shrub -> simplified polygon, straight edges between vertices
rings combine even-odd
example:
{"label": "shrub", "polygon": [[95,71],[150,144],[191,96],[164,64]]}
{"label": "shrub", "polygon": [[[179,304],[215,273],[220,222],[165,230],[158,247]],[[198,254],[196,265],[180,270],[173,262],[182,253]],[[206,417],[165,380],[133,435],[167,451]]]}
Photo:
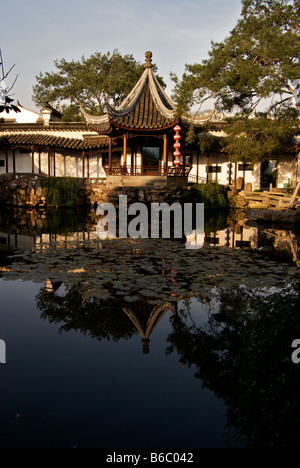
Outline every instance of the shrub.
{"label": "shrub", "polygon": [[198,184],[194,185],[192,189],[196,197],[198,203],[204,203],[206,209],[213,209],[228,208],[228,200],[226,191],[225,187],[222,186],[216,182],[211,182],[207,184]]}
{"label": "shrub", "polygon": [[46,205],[50,207],[71,207],[75,206],[78,199],[78,188],[76,179],[72,178],[55,178],[53,179],[47,179],[44,188],[45,195],[46,201]]}

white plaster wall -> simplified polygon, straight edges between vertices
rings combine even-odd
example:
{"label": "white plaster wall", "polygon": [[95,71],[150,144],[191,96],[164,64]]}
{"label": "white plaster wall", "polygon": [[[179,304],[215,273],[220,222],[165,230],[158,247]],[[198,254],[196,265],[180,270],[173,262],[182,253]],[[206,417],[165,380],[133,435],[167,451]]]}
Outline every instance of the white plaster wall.
{"label": "white plaster wall", "polygon": [[71,155],[66,155],[65,158],[65,171],[66,169],[65,176],[68,177],[82,177],[82,158],[75,154]]}
{"label": "white plaster wall", "polygon": [[42,152],[41,155],[41,173],[44,175],[48,175],[48,153]]}
{"label": "white plaster wall", "polygon": [[[105,178],[106,174],[103,168],[102,163],[102,155],[100,154],[94,154],[96,155],[91,155],[89,161],[89,177],[92,178]],[[130,163],[130,159],[127,159],[127,162]]]}
{"label": "white plaster wall", "polygon": [[[229,183],[234,181],[235,171],[235,164],[231,163],[231,180],[230,177],[230,163],[223,154],[215,153],[211,153],[209,159],[209,166],[220,167],[221,172],[209,174],[209,180],[217,182],[222,185],[228,185]],[[190,175],[196,178],[198,173],[199,181],[203,181],[206,182],[207,176],[207,153],[200,153],[198,157],[199,163],[197,171],[197,151],[187,151],[187,154],[191,154],[192,168]],[[254,165],[254,171],[237,171],[237,178],[243,177],[246,183],[252,183],[253,190],[260,190],[260,176],[261,164]],[[174,157],[170,151],[168,158],[169,165],[171,165]]]}
{"label": "white plaster wall", "polygon": [[11,151],[9,151],[8,156],[8,173],[13,173],[13,152]]}
{"label": "white plaster wall", "polygon": [[22,124],[23,123],[36,123],[37,121],[41,116],[42,115],[38,113],[22,107],[21,105],[19,108],[22,111],[19,113],[14,112],[16,111],[11,110],[8,115],[5,111],[0,113],[0,118],[4,118],[5,121],[9,123],[10,121]]}
{"label": "white plaster wall", "polygon": [[16,169],[16,173],[32,173],[32,160],[31,153],[21,154],[17,149],[15,152]]}
{"label": "white plaster wall", "polygon": [[[55,156],[55,169],[56,177],[64,177],[65,175],[65,157],[64,155],[60,153],[56,153]],[[53,170],[54,172],[54,167]]]}
{"label": "white plaster wall", "polygon": [[[209,162],[209,166],[217,167],[221,168],[221,172],[217,173],[210,173],[209,176],[209,180],[216,181],[220,184],[223,185],[227,185],[229,181],[229,162],[225,160],[224,156],[221,155],[216,153],[211,153],[213,154],[210,154]],[[207,175],[206,172],[206,162],[205,165],[205,176]]]}
{"label": "white plaster wall", "polygon": [[197,154],[195,152],[189,151],[191,152],[187,153],[192,155],[192,159],[191,157],[190,160],[192,167],[190,174],[192,176],[197,176]]}
{"label": "white plaster wall", "polygon": [[[83,169],[82,164],[82,158],[80,154],[71,154],[62,151],[55,154],[55,168],[57,177],[74,177],[81,178]],[[15,150],[16,173],[32,173],[32,164],[31,153],[26,153],[24,154],[17,150]],[[102,156],[100,153],[90,156],[89,162],[89,174],[91,178],[105,178],[106,174],[102,165]],[[13,151],[9,149],[8,156],[8,172],[6,166],[6,155],[4,151],[0,151],[0,160],[4,160],[4,167],[0,167],[0,174],[13,173]],[[40,156],[41,164],[41,174],[48,176],[49,169],[48,164],[48,152],[41,152]],[[35,174],[39,174],[39,152],[34,152],[34,168]],[[50,161],[51,177],[54,173],[54,159],[53,154],[51,154]],[[88,171],[87,158],[85,161],[85,177],[88,177]]]}
{"label": "white plaster wall", "polygon": [[[244,170],[246,171],[241,170],[237,170],[237,178],[244,178],[244,183],[251,183],[252,185],[252,189],[255,190],[260,190],[261,188],[261,163],[254,165],[254,170]],[[234,164],[233,166],[233,175],[234,173]],[[238,165],[243,163],[241,161]],[[233,178],[234,180],[234,175]]]}
{"label": "white plaster wall", "polygon": [[282,155],[279,159],[278,167],[277,188],[284,188],[284,184],[290,183],[292,187],[296,187],[297,171],[298,161],[294,156],[290,155]]}

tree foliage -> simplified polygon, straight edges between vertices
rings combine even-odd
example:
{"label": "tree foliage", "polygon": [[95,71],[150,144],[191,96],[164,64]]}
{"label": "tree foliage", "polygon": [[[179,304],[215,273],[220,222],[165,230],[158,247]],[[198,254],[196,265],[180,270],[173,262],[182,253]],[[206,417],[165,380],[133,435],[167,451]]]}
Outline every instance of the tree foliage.
{"label": "tree foliage", "polygon": [[118,106],[130,91],[140,77],[144,69],[143,65],[135,60],[132,55],[122,55],[117,49],[112,52],[108,52],[104,54],[97,52],[86,58],[83,56],[79,61],[68,61],[64,59],[54,61],[57,71],[53,72],[40,73],[36,78],[36,83],[33,89],[33,99],[36,105],[42,107],[47,102],[54,106],[62,112],[64,116],[64,120],[80,120],[80,114],[79,104],[81,103],[90,113],[97,115],[105,114],[107,101],[111,106]]}
{"label": "tree foliage", "polygon": [[[242,151],[243,156],[248,155],[252,157],[254,151],[259,160],[263,154],[271,154],[278,146],[280,133],[284,134],[289,127],[289,138],[298,131],[298,124],[295,104],[300,80],[300,4],[299,0],[242,0],[242,10],[241,17],[227,38],[221,43],[212,42],[209,58],[198,64],[188,65],[180,82],[177,77],[173,77],[176,83],[174,99],[177,103],[178,113],[181,115],[189,111],[195,105],[201,108],[209,99],[213,99],[217,111],[236,116],[236,121],[231,117],[229,131],[230,135],[229,146],[230,153],[233,154],[246,144],[250,152]],[[238,141],[235,136],[243,134],[243,140]],[[249,117],[258,119],[256,123]],[[258,153],[253,146],[259,149]]]}
{"label": "tree foliage", "polygon": [[228,203],[226,191],[223,186],[220,185],[216,182],[211,182],[207,184],[196,184],[192,187],[192,191],[196,198],[198,203],[204,203],[206,209],[217,210],[228,207]]}
{"label": "tree foliage", "polygon": [[250,118],[247,116],[241,116],[227,119],[228,124],[226,129],[227,135],[223,143],[223,148],[229,156],[232,161],[237,162],[243,160],[250,160],[255,163],[259,162],[269,157],[270,158],[279,151],[283,153],[292,151],[297,148],[294,138],[299,128],[299,123],[296,111],[291,110],[290,112],[286,110],[277,114],[275,117],[270,117],[264,113],[256,114],[255,118]]}

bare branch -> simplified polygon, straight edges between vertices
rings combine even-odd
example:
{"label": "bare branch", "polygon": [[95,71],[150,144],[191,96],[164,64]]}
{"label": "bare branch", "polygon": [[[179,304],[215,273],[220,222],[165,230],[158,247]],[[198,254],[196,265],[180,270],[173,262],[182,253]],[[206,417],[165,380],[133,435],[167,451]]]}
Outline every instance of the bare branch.
{"label": "bare branch", "polygon": [[7,90],[6,94],[8,95],[9,93],[13,88],[17,80],[19,75],[17,75],[11,87]]}
{"label": "bare branch", "polygon": [[287,97],[287,98],[280,100],[282,101],[277,102],[272,106],[271,107],[268,111],[269,112],[270,112],[275,108],[282,105],[284,103],[292,99],[291,97]]}
{"label": "bare branch", "polygon": [[7,77],[15,66],[15,63],[10,69],[8,72],[9,73],[7,73],[3,76],[2,80],[6,79]]}
{"label": "bare branch", "polygon": [[[0,58],[2,70],[2,76],[3,78],[5,74],[4,70],[4,66],[2,52],[0,48]],[[3,79],[2,77],[1,81]]]}

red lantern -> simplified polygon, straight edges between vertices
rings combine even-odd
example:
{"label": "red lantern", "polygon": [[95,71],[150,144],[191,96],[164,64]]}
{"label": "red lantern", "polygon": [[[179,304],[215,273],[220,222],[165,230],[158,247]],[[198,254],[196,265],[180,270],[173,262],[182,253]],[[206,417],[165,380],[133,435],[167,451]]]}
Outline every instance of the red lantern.
{"label": "red lantern", "polygon": [[174,130],[176,133],[174,137],[175,143],[174,145],[175,151],[173,154],[175,158],[174,163],[175,167],[178,168],[178,167],[181,163],[180,158],[181,154],[179,150],[181,146],[179,142],[181,139],[181,137],[179,133],[181,131],[181,127],[178,125],[177,124],[174,128]]}

